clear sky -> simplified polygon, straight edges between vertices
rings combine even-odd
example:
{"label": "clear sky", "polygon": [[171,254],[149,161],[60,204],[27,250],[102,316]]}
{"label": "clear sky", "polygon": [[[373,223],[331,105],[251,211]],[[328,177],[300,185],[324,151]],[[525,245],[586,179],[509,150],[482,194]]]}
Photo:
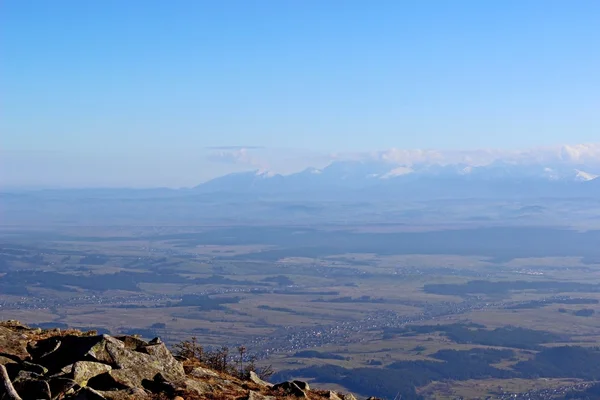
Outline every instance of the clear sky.
{"label": "clear sky", "polygon": [[260,164],[251,160],[252,148],[240,153],[238,147],[259,146],[278,168],[325,162],[330,152],[358,152],[393,148],[430,149],[516,148],[567,143],[600,142],[600,0],[418,0],[410,1],[294,0],[217,0],[131,0],[73,1],[5,0],[0,3],[0,146],[1,158],[0,184],[15,186],[187,186],[232,170]]}

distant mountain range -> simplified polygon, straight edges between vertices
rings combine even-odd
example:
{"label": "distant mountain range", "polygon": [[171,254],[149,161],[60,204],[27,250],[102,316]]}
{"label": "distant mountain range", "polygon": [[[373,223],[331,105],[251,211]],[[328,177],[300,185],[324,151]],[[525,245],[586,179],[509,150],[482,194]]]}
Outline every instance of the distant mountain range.
{"label": "distant mountain range", "polygon": [[277,174],[259,170],[231,174],[213,179],[194,188],[195,190],[206,193],[217,192],[267,194],[317,194],[331,192],[350,191],[355,193],[390,194],[449,196],[461,195],[472,196],[501,194],[546,196],[583,195],[600,194],[600,167],[594,167],[564,163],[551,165],[496,162],[482,166],[463,164],[439,165],[434,164],[396,165],[385,162],[338,161],[322,169],[309,168],[303,171],[287,175]]}
{"label": "distant mountain range", "polygon": [[294,174],[284,175],[255,171],[226,175],[192,188],[176,189],[165,188],[141,189],[105,188],[14,191],[0,191],[3,223],[7,225],[38,224],[102,224],[115,225],[133,223],[144,225],[197,224],[262,224],[381,223],[516,224],[600,227],[600,178],[596,177],[598,170],[580,163],[525,163],[495,162],[481,167],[462,163],[440,165],[424,164],[400,165],[386,162],[337,161],[322,169],[309,168]]}

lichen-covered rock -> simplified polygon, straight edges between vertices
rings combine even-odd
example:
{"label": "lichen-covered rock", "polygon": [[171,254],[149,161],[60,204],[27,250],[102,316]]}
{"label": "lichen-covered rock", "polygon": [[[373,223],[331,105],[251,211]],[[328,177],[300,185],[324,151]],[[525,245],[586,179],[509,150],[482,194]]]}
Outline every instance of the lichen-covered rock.
{"label": "lichen-covered rock", "polygon": [[97,362],[87,361],[79,361],[73,364],[72,371],[73,380],[80,386],[86,386],[89,379],[109,371],[113,368],[109,365]]}
{"label": "lichen-covered rock", "polygon": [[22,370],[29,371],[42,375],[44,375],[48,373],[48,369],[41,365],[33,363],[26,361],[22,361],[19,365]]}
{"label": "lichen-covered rock", "polygon": [[184,377],[185,373],[182,364],[173,356],[164,343],[157,343],[159,344],[149,345],[143,348],[143,351],[153,357],[153,360],[158,363],[158,367],[165,377],[175,379]]}
{"label": "lichen-covered rock", "polygon": [[108,350],[108,346],[120,348],[125,348],[125,344],[121,341],[108,335],[102,335],[91,337],[94,339],[99,339],[98,342],[91,347],[84,356],[91,356],[94,360],[111,365],[117,364],[116,362],[112,357]]}
{"label": "lichen-covered rock", "polygon": [[109,373],[115,381],[128,387],[134,387],[143,388],[142,381],[147,380],[152,381],[158,373],[162,374],[168,381],[177,381],[185,379],[185,373],[182,364],[173,357],[163,344],[145,347],[149,354],[133,351],[108,343],[106,348],[118,369],[113,369]]}

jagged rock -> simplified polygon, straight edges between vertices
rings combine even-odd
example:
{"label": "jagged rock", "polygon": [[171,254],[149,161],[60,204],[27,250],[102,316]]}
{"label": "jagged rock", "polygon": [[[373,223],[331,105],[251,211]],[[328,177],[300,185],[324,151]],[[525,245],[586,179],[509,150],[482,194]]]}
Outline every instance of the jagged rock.
{"label": "jagged rock", "polygon": [[150,341],[149,344],[152,345],[161,344],[162,342],[160,338],[158,337],[156,337]]}
{"label": "jagged rock", "polygon": [[0,365],[15,364],[16,364],[15,361],[9,358],[4,357],[0,356]]}
{"label": "jagged rock", "polygon": [[219,377],[219,375],[215,372],[209,369],[208,369],[201,367],[195,367],[188,373],[193,377],[198,378],[215,377]]}
{"label": "jagged rock", "polygon": [[4,365],[0,364],[0,398],[8,400],[21,400],[21,398],[15,389],[9,377],[6,369]]}
{"label": "jagged rock", "polygon": [[51,371],[54,373],[47,373],[46,375],[50,378],[60,377],[67,378],[71,378],[72,376],[72,372],[73,364],[70,364],[63,367],[59,370]]}
{"label": "jagged rock", "polygon": [[79,385],[73,380],[68,378],[62,377],[53,377],[48,380],[49,385],[51,394],[53,399],[55,399],[65,394],[67,394],[76,389],[79,389]]}
{"label": "jagged rock", "polygon": [[263,380],[253,371],[251,371],[249,375],[249,380],[258,385],[264,387],[273,387],[273,384],[270,383]]}
{"label": "jagged rock", "polygon": [[61,368],[60,373],[65,374],[70,374],[72,373],[74,364],[69,364]]}
{"label": "jagged rock", "polygon": [[117,363],[116,362],[108,350],[109,345],[113,348],[125,348],[125,343],[108,335],[102,335],[100,336],[94,336],[90,338],[95,339],[101,338],[84,356],[91,356],[96,360],[100,362],[112,365]]}
{"label": "jagged rock", "polygon": [[40,359],[48,356],[56,351],[60,348],[61,344],[61,340],[56,337],[52,337],[47,339],[39,341],[32,341],[27,344],[27,352],[31,355],[33,359]]}
{"label": "jagged rock", "polygon": [[171,367],[178,365],[181,369],[183,374],[183,368],[178,360],[175,359],[164,343],[157,343],[159,344],[154,344],[146,346],[141,351],[153,356],[166,363]]}
{"label": "jagged rock", "polygon": [[87,387],[84,387],[79,390],[74,398],[74,400],[106,400],[106,399],[102,394],[95,390]]}
{"label": "jagged rock", "polygon": [[15,388],[20,395],[25,399],[48,400],[52,400],[51,391],[48,382],[43,380],[32,380],[28,381],[21,381],[19,384],[15,384]]}
{"label": "jagged rock", "polygon": [[130,350],[137,350],[144,347],[148,345],[149,344],[145,341],[137,337],[131,336],[117,336],[116,339],[124,343],[125,347],[126,348]]}
{"label": "jagged rock", "polygon": [[272,388],[273,391],[281,391],[288,395],[291,395],[302,398],[306,398],[308,397],[305,391],[300,388],[296,383],[296,381],[291,382],[285,382],[274,385]]}
{"label": "jagged rock", "polygon": [[144,380],[142,383],[145,389],[146,389],[153,393],[161,393],[168,396],[172,397],[179,393],[186,390],[186,386],[187,386],[185,381],[173,382],[167,380],[161,373],[157,373],[153,380]]}
{"label": "jagged rock", "polygon": [[310,391],[310,388],[308,383],[303,381],[295,380],[292,382],[295,383],[298,387],[304,391]]}
{"label": "jagged rock", "polygon": [[30,380],[43,379],[43,376],[34,372],[30,371],[23,370],[19,370],[18,372],[12,379],[13,384],[20,380]]}
{"label": "jagged rock", "polygon": [[73,364],[72,371],[73,379],[78,385],[82,386],[86,386],[89,379],[109,371],[113,368],[109,365],[101,363],[89,361],[79,361]]}
{"label": "jagged rock", "polygon": [[21,369],[26,371],[30,371],[41,375],[46,375],[44,374],[48,373],[48,369],[41,365],[33,363],[26,361],[22,361],[20,364]]}
{"label": "jagged rock", "polygon": [[0,354],[0,365],[14,364],[20,362],[20,360],[15,360],[15,358],[8,355]]}
{"label": "jagged rock", "polygon": [[174,358],[164,344],[149,346],[145,348],[148,354],[129,350],[116,346],[111,343],[107,343],[106,348],[114,362],[119,369],[115,369],[109,372],[113,379],[117,382],[128,387],[135,387],[142,388],[142,381],[147,380],[152,381],[158,373],[162,374],[168,381],[175,381],[184,380],[185,374],[182,364]]}
{"label": "jagged rock", "polygon": [[112,365],[114,362],[105,348],[109,343],[115,347],[125,347],[124,343],[108,335],[94,336],[82,336],[68,335],[58,338],[53,337],[39,341],[29,347],[30,354],[35,362],[42,365],[53,372],[59,371],[64,367],[79,361],[96,361]]}
{"label": "jagged rock", "polygon": [[66,365],[60,369],[60,373],[65,374],[69,374],[73,372],[73,365],[75,364],[68,364],[70,365]]}
{"label": "jagged rock", "polygon": [[108,372],[101,374],[89,379],[87,383],[87,387],[102,391],[119,390],[128,389],[132,387],[117,381],[111,374],[112,371],[108,371]]}
{"label": "jagged rock", "polygon": [[326,397],[331,400],[343,400],[340,397],[337,392],[333,391],[328,391]]}
{"label": "jagged rock", "polygon": [[273,400],[276,398],[272,396],[266,396],[257,392],[253,391],[249,391],[249,393],[245,400]]}
{"label": "jagged rock", "polygon": [[[149,379],[142,374],[140,374],[139,370],[133,371],[126,369],[119,369],[113,370],[105,374],[100,375],[96,378],[109,378],[104,380],[104,382],[109,382],[110,379],[111,385],[106,385],[106,389],[117,388],[124,388],[126,389],[135,387],[139,388],[143,388],[143,382]],[[100,387],[105,388],[104,384]]]}
{"label": "jagged rock", "polygon": [[25,399],[51,400],[51,393],[49,385],[47,381],[45,381],[41,375],[28,371],[20,371],[16,378],[12,380],[14,388],[21,397]]}
{"label": "jagged rock", "polygon": [[135,336],[122,336],[117,338],[107,335],[86,334],[71,330],[61,336],[51,337],[48,330],[39,335],[15,323],[15,330],[0,321],[0,348],[8,353],[0,352],[0,400],[133,400],[147,398],[175,398],[181,396],[192,398],[235,398],[251,400],[274,400],[279,397],[292,396],[302,400],[310,398],[336,400],[357,400],[352,394],[344,395],[333,392],[311,391],[308,382],[292,381],[273,385],[263,380],[254,372],[250,373],[249,382],[243,382],[232,376],[202,367],[194,367],[192,362],[186,362],[186,370],[159,339],[146,342]]}

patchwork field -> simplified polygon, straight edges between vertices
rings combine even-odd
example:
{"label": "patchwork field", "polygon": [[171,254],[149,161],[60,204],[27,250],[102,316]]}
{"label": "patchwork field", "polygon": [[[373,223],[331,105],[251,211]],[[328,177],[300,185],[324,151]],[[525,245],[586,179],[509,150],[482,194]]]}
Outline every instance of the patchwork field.
{"label": "patchwork field", "polygon": [[[0,319],[15,319],[41,327],[77,327],[115,333],[138,333],[145,337],[160,336],[171,345],[194,336],[206,348],[244,344],[262,365],[272,365],[279,379],[297,377],[309,380],[317,387],[339,387],[357,393],[392,398],[401,392],[404,398],[506,398],[513,395],[559,397],[595,384],[600,357],[596,348],[600,342],[600,265],[583,255],[544,257],[513,247],[499,257],[497,249],[477,255],[448,251],[445,231],[389,229],[372,233],[372,229],[290,228],[257,227],[167,228],[124,227],[95,229],[71,227],[15,232],[9,229],[0,234]],[[456,231],[462,240],[472,240],[481,248],[492,248],[491,238],[499,236],[474,229]],[[386,243],[388,251],[354,251],[355,235],[368,236],[367,242],[376,243],[373,235]],[[399,240],[425,234],[429,241],[426,253],[409,253]],[[512,235],[525,241],[532,232],[515,228]],[[564,357],[580,360],[577,365],[561,362]],[[350,238],[345,248],[338,245]]]}

